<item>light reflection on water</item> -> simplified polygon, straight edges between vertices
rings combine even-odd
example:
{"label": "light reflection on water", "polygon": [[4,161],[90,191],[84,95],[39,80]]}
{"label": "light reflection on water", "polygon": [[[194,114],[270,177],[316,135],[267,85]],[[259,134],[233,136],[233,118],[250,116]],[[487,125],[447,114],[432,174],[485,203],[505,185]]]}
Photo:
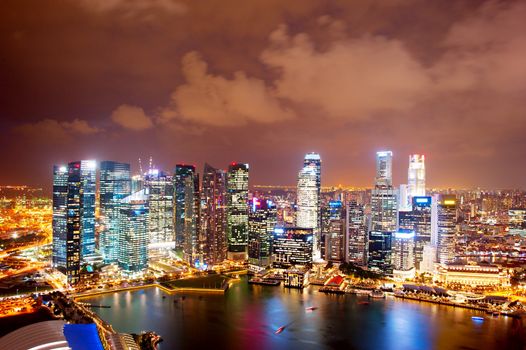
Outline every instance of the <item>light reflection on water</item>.
{"label": "light reflection on water", "polygon": [[[300,290],[248,285],[245,280],[233,285],[226,295],[184,295],[169,295],[156,288],[105,295],[84,300],[95,304],[112,305],[110,309],[100,308],[93,309],[104,319],[113,325],[117,331],[132,333],[148,330],[156,331],[164,338],[159,349],[205,349],[248,349],[252,350],[275,348],[300,349],[341,348],[354,349],[521,349],[522,327],[518,326],[517,320],[504,317],[494,318],[486,316],[484,322],[477,324],[471,320],[471,316],[481,314],[470,310],[388,298],[384,300],[372,300],[369,305],[358,305],[367,298],[347,295],[327,295],[317,292],[316,286]],[[274,334],[276,329],[286,324],[285,330],[280,334]],[[313,312],[306,312],[305,308],[311,306],[319,307]]]}

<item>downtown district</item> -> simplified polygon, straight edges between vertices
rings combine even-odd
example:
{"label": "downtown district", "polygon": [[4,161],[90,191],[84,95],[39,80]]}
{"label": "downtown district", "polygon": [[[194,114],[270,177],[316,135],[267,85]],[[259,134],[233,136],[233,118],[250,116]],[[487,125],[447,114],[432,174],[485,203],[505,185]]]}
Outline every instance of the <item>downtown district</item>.
{"label": "downtown district", "polygon": [[[322,160],[318,153],[307,153],[299,170],[296,190],[265,189],[262,185],[249,192],[249,164],[231,163],[226,171],[206,164],[200,178],[194,165],[177,164],[172,174],[151,167],[132,176],[129,164],[111,161],[77,161],[55,166],[53,172],[53,234],[52,265],[61,274],[65,285],[74,287],[95,268],[110,270],[111,276],[132,279],[151,277],[151,266],[157,262],[179,261],[196,270],[210,270],[230,264],[242,266],[248,263],[249,271],[262,276],[271,269],[294,272],[294,281],[288,281],[290,286],[302,287],[308,283],[308,271],[314,266],[330,264],[346,266],[392,281],[415,281],[433,283],[449,288],[477,290],[506,288],[510,286],[510,263],[520,260],[523,253],[516,240],[512,242],[498,240],[499,234],[524,231],[525,213],[523,196],[512,192],[487,194],[482,191],[427,191],[425,183],[425,156],[410,154],[407,183],[394,187],[392,179],[392,151],[376,152],[376,174],[373,190],[322,189]],[[502,247],[503,254],[487,254],[485,243]]]}

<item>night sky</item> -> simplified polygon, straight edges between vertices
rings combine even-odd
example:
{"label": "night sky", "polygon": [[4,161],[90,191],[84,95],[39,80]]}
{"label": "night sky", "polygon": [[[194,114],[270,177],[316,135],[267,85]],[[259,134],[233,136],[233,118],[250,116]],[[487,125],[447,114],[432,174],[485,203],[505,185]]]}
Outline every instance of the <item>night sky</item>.
{"label": "night sky", "polygon": [[409,153],[426,154],[428,186],[526,188],[526,1],[497,1],[391,0],[385,1],[235,0],[200,1],[144,0],[2,0],[0,4],[0,184],[26,184],[50,187],[52,164],[88,158],[127,161],[137,170],[137,159],[153,156],[155,165],[171,172],[177,162],[195,163],[201,173],[204,161],[224,169],[230,161],[250,162],[252,184],[294,184],[305,152],[318,151],[323,159],[323,185],[341,184],[371,187],[374,180],[374,152],[387,148],[394,152],[395,184],[406,182]]}

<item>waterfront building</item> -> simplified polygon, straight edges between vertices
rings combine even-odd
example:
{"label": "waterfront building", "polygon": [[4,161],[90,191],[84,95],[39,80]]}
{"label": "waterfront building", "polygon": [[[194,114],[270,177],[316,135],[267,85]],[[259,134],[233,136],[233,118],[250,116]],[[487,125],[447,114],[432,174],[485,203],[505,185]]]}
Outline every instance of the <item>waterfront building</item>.
{"label": "waterfront building", "polygon": [[414,196],[412,199],[412,210],[410,211],[399,212],[399,229],[406,230],[411,230],[415,232],[415,267],[419,270],[419,266],[423,259],[423,251],[425,246],[431,243],[431,228],[432,197],[428,196]]}
{"label": "waterfront building", "polygon": [[183,260],[192,265],[201,260],[199,240],[200,206],[199,176],[193,165],[177,164],[175,170],[174,178],[175,224],[176,249],[182,250]]}
{"label": "waterfront building", "polygon": [[392,257],[393,265],[393,275],[395,279],[403,281],[407,279],[411,279],[415,277],[415,257],[414,253],[415,249],[415,232],[412,230],[399,229],[393,236],[393,253]]}
{"label": "waterfront building", "polygon": [[358,204],[356,200],[352,200],[347,203],[346,218],[346,230],[348,251],[346,260],[360,266],[367,266],[367,230],[366,219],[364,211],[364,207],[362,204]]}
{"label": "waterfront building", "polygon": [[417,196],[426,196],[425,177],[425,155],[414,154],[409,156],[408,179],[408,192],[410,202],[411,198]]}
{"label": "waterfront building", "polygon": [[498,266],[487,264],[448,264],[444,265],[439,265],[437,279],[446,285],[464,286],[471,287],[506,287],[510,286],[510,277],[505,270]]}
{"label": "waterfront building", "polygon": [[299,173],[297,185],[297,206],[296,227],[312,229],[314,234],[313,241],[313,260],[321,260],[321,236],[319,212],[319,191],[317,187],[317,183],[318,179],[317,174],[317,166],[310,164],[303,167]]}
{"label": "waterfront building", "polygon": [[343,262],[345,259],[345,250],[346,240],[344,220],[345,216],[344,208],[341,201],[337,200],[337,201],[332,200],[328,202],[326,206],[322,208],[323,217],[322,224],[322,239],[325,243],[321,246],[325,248],[322,256],[324,260],[338,262]]}
{"label": "waterfront building", "polygon": [[297,288],[301,289],[307,287],[309,284],[309,269],[303,269],[294,268],[286,270],[282,273],[284,278],[283,283],[284,287],[293,288]]}
{"label": "waterfront building", "polygon": [[128,276],[135,276],[145,271],[148,266],[149,217],[149,197],[146,188],[122,199],[118,208],[118,217],[119,221],[118,230],[118,264]]}
{"label": "waterfront building", "polygon": [[231,163],[228,168],[227,177],[227,234],[228,258],[232,260],[245,260],[247,256],[248,228],[248,212],[249,214],[248,203],[249,164],[239,163]]}
{"label": "waterfront building", "polygon": [[379,231],[370,231],[368,241],[368,263],[367,265],[370,270],[383,274],[387,276],[392,276],[393,271],[392,260],[392,231],[387,231],[383,232]]}
{"label": "waterfront building", "polygon": [[275,228],[274,230],[272,248],[273,257],[272,259],[274,267],[281,268],[288,268],[292,266],[299,265],[307,266],[313,263],[312,255],[313,247],[313,228],[302,228],[286,227],[284,228]]}
{"label": "waterfront building", "polygon": [[173,215],[174,213],[173,207],[174,203],[173,197],[174,193],[173,181],[171,176],[157,169],[150,169],[145,176],[145,181],[144,185],[148,199],[149,215],[148,213],[149,238],[149,242],[148,246],[150,258],[160,257],[169,255],[172,250],[175,249],[175,236]]}
{"label": "waterfront building", "polygon": [[226,233],[227,229],[226,206],[226,175],[224,170],[217,169],[205,163],[202,182],[201,221],[201,226],[203,247],[204,261],[207,265],[213,265],[223,262],[227,257],[227,248]]}
{"label": "waterfront building", "polygon": [[437,252],[436,246],[432,244],[428,244],[424,246],[422,256],[422,260],[420,263],[419,268],[419,272],[421,273],[425,273],[434,274],[435,272],[435,266],[436,262]]}
{"label": "waterfront building", "polygon": [[457,199],[455,195],[440,195],[437,205],[437,226],[438,242],[437,246],[438,262],[442,264],[452,263],[455,259],[455,242],[457,231]]}
{"label": "waterfront building", "polygon": [[248,227],[248,255],[249,271],[258,272],[265,269],[271,265],[273,232],[277,222],[277,212],[275,204],[271,201],[254,197],[252,200],[251,210],[249,214]]}
{"label": "waterfront building", "polygon": [[52,221],[53,243],[53,247],[52,262],[54,267],[65,272],[67,265],[67,205],[68,183],[68,167],[64,165],[55,165],[53,168],[53,195],[52,204],[53,208]]}
{"label": "waterfront building", "polygon": [[99,189],[100,215],[102,227],[100,232],[99,243],[99,250],[103,257],[104,263],[116,263],[118,260],[118,240],[119,208],[121,200],[131,194],[130,164],[111,161],[102,161],[100,164],[100,191]]}

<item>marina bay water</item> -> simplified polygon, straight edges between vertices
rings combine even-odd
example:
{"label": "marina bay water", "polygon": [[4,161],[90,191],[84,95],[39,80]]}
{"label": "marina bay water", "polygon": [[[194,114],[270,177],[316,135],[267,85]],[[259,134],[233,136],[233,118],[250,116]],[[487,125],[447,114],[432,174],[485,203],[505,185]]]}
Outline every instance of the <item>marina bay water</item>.
{"label": "marina bay water", "polygon": [[[501,316],[497,318],[470,310],[419,302],[399,300],[393,297],[371,300],[361,296],[347,295],[327,295],[318,291],[318,287],[311,286],[303,290],[287,289],[276,287],[249,285],[245,277],[239,282],[234,283],[225,295],[168,294],[156,288],[108,294],[81,300],[98,305],[108,305],[112,308],[92,308],[119,332],[137,333],[143,330],[153,330],[164,338],[159,349],[386,349],[522,349],[523,341],[522,326],[519,320]],[[475,320],[471,316],[483,316],[484,320]],[[286,328],[279,334],[274,333],[282,326]],[[310,306],[318,307],[313,311],[305,310]]]}

